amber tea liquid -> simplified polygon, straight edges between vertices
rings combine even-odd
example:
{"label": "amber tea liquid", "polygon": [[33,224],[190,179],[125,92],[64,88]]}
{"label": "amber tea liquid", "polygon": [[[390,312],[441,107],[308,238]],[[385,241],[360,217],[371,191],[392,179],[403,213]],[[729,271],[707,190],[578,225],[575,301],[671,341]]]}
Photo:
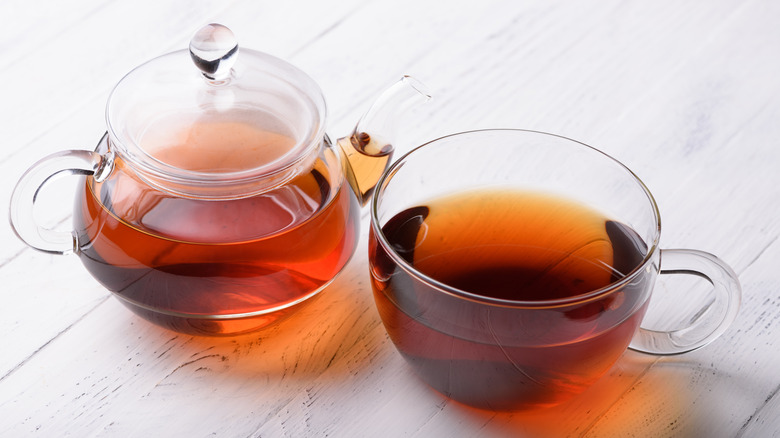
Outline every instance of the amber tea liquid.
{"label": "amber tea liquid", "polygon": [[[473,192],[435,200],[397,213],[381,229],[395,252],[412,267],[434,281],[463,291],[460,298],[420,280],[394,261],[372,233],[369,254],[375,299],[382,319],[397,348],[423,379],[443,394],[472,406],[498,410],[523,409],[556,404],[583,390],[604,373],[625,350],[644,313],[649,289],[646,281],[629,282],[619,289],[570,306],[541,304],[545,301],[570,298],[598,290],[619,280],[641,265],[648,248],[633,230],[575,202],[537,193],[498,190]],[[487,305],[480,297],[502,300]]]}
{"label": "amber tea liquid", "polygon": [[[83,187],[74,217],[79,241],[80,258],[93,276],[136,312],[158,324],[180,331],[198,334],[229,334],[252,330],[278,319],[291,307],[315,293],[333,279],[350,258],[356,244],[358,225],[358,206],[342,176],[328,172],[338,165],[325,166],[325,160],[339,160],[331,150],[326,150],[311,168],[283,186],[254,196],[237,199],[203,199],[171,195],[142,181],[119,159],[110,178],[100,184],[89,178]],[[216,124],[196,126],[182,141],[197,139],[195,144],[170,143],[158,149],[156,157],[171,161],[178,167],[196,170],[233,169],[259,159],[258,154],[279,154],[291,139],[247,126]],[[246,142],[254,142],[257,148],[247,147]],[[245,142],[234,148],[231,142]]]}

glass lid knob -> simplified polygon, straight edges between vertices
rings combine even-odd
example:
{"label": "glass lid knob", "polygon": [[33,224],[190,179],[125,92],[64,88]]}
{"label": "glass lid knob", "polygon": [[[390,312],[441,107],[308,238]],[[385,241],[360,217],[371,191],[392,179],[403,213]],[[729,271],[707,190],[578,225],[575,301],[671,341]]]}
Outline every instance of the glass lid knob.
{"label": "glass lid knob", "polygon": [[238,43],[232,31],[224,25],[212,23],[203,27],[194,34],[189,45],[190,54],[193,61],[207,79],[220,82],[228,79],[238,52]]}

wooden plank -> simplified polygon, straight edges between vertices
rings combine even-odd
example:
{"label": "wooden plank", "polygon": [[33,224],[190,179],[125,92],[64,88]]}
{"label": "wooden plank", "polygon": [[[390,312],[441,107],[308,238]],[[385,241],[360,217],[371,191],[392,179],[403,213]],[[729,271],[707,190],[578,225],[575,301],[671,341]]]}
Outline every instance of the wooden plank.
{"label": "wooden plank", "polygon": [[[778,254],[778,152],[771,140],[778,137],[778,33],[771,17],[777,16],[777,4],[765,1],[696,4],[606,2],[587,6],[564,3],[472,2],[447,9],[419,2],[351,2],[344,6],[240,1],[224,6],[202,2],[189,17],[172,23],[170,30],[155,30],[138,45],[130,30],[164,25],[174,6],[150,5],[135,10],[127,3],[107,6],[82,21],[92,32],[69,30],[52,46],[42,37],[30,41],[39,54],[51,54],[80,41],[104,54],[111,47],[129,52],[126,58],[98,59],[77,55],[92,66],[92,76],[85,79],[64,70],[21,79],[21,89],[40,83],[38,101],[28,106],[17,92],[0,109],[19,144],[0,161],[0,187],[10,187],[17,173],[42,151],[62,149],[57,138],[94,144],[105,95],[124,65],[147,57],[149,49],[179,47],[197,20],[214,17],[231,25],[248,45],[290,58],[320,81],[332,108],[331,134],[337,136],[350,128],[379,89],[402,73],[415,73],[435,90],[436,98],[407,124],[404,137],[413,142],[462,129],[504,125],[550,130],[592,143],[626,162],[647,181],[662,206],[665,245],[698,247],[718,253],[734,265],[745,284],[745,306],[734,328],[716,343],[691,355],[657,360],[629,351],[606,377],[579,398],[546,412],[499,414],[470,410],[441,398],[416,380],[389,342],[375,312],[367,281],[365,240],[344,274],[316,301],[286,322],[254,335],[229,339],[204,339],[173,334],[139,320],[92,283],[73,258],[67,260],[26,252],[5,227],[0,228],[0,275],[10,288],[0,289],[0,297],[9,298],[17,288],[36,292],[17,296],[0,313],[3,344],[9,352],[0,363],[0,432],[14,434],[115,436],[151,434],[277,436],[325,435],[494,436],[693,436],[704,432],[713,436],[770,436],[777,433],[777,352],[778,277],[773,266]],[[53,281],[30,274],[31,266],[51,267]],[[48,66],[44,61],[22,58],[18,64],[26,69]],[[99,28],[106,41],[85,38]],[[125,14],[131,17],[127,26],[114,22]],[[7,203],[8,189],[0,190],[0,204]],[[76,96],[80,106],[67,110]]]}
{"label": "wooden plank", "polygon": [[354,285],[365,284],[365,268],[351,262],[348,270],[315,301],[287,320],[255,335],[230,338],[204,338],[185,336],[161,329],[137,318],[112,299],[101,304],[82,321],[54,340],[0,382],[4,396],[0,405],[7,414],[0,418],[0,431],[55,433],[62,430],[90,430],[110,435],[159,430],[176,411],[171,408],[172,401],[193,416],[185,423],[171,423],[172,431],[199,435],[207,428],[222,427],[221,418],[235,419],[235,426],[248,434],[264,418],[271,416],[312,386],[312,381],[326,370],[344,377],[352,366],[362,367],[362,361],[351,362],[350,351],[377,344],[382,332],[375,314],[356,310],[367,309],[371,297]]}
{"label": "wooden plank", "polygon": [[[3,288],[0,292],[0,297],[6,304],[0,308],[0,330],[3,334],[2,344],[4,352],[0,359],[0,383],[10,373],[22,365],[53,339],[65,332],[75,323],[83,318],[108,297],[109,293],[90,277],[75,257],[57,258],[45,254],[28,251],[2,267]],[[32,265],[38,267],[33,271],[29,270]],[[30,290],[32,284],[34,289]]]}
{"label": "wooden plank", "polygon": [[[636,149],[632,159],[648,169],[646,180],[656,193],[665,221],[664,241],[674,245],[696,247],[720,254],[735,267],[743,283],[745,297],[742,310],[733,328],[713,344],[693,354],[660,360],[592,430],[593,436],[610,436],[617,433],[625,420],[647,432],[643,436],[734,436],[745,432],[744,420],[764,411],[764,405],[776,387],[761,382],[773,382],[779,359],[770,330],[777,299],[777,277],[771,267],[777,252],[778,223],[767,212],[776,208],[779,193],[772,181],[780,181],[775,170],[780,160],[777,150],[761,139],[775,137],[780,109],[772,97],[780,92],[776,79],[780,66],[767,62],[779,37],[761,17],[778,13],[776,6],[765,1],[742,5],[714,32],[708,34],[704,45],[679,67],[680,77],[666,82],[666,101],[659,102],[640,137],[642,145]],[[681,383],[676,394],[688,401],[672,409],[662,403],[653,409],[638,410],[631,407],[658,401],[663,395],[656,386],[659,375],[672,375]],[[780,432],[770,423],[750,423],[759,433],[745,436],[774,436]],[[623,131],[620,136],[628,141],[629,132]],[[664,156],[663,160],[653,160],[653,156]]]}

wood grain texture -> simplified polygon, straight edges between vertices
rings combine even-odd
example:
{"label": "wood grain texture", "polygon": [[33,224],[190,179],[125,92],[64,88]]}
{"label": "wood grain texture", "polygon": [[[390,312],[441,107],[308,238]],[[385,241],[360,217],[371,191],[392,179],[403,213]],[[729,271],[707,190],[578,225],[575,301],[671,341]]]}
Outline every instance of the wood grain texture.
{"label": "wood grain texture", "polygon": [[[662,246],[696,248],[718,254],[738,272],[744,291],[743,307],[733,327],[708,347],[677,357],[654,357],[628,351],[608,374],[583,395],[563,405],[540,412],[496,413],[467,409],[432,392],[412,374],[387,337],[376,313],[368,281],[365,220],[359,248],[344,272],[323,293],[289,319],[252,335],[215,339],[181,335],[150,325],[128,311],[85,272],[76,257],[56,257],[27,249],[4,222],[0,232],[0,436],[196,436],[297,437],[303,436],[780,437],[780,275],[776,264],[780,257],[780,80],[780,3],[769,0],[690,2],[487,0],[446,3],[405,0],[293,1],[212,0],[35,2],[11,0],[0,3],[0,127],[4,141],[0,151],[0,206],[7,206],[12,188],[26,167],[46,154],[63,149],[92,149],[106,128],[102,113],[110,90],[125,72],[147,59],[186,46],[189,36],[202,24],[215,20],[231,26],[242,44],[287,59],[312,75],[322,87],[330,107],[329,132],[333,138],[347,132],[379,91],[405,73],[416,75],[433,90],[434,100],[406,118],[402,141],[409,146],[456,131],[492,127],[515,127],[555,132],[598,147],[631,167],[654,193],[663,216]],[[68,229],[69,199],[45,205],[39,212],[44,221]],[[670,280],[663,295],[684,302],[692,293]]]}

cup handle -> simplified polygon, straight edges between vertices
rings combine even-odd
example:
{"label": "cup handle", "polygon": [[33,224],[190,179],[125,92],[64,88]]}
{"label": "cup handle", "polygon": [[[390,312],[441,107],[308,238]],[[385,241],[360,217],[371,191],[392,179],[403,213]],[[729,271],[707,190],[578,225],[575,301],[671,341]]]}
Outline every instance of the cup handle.
{"label": "cup handle", "polygon": [[12,228],[20,239],[33,248],[44,252],[56,254],[68,254],[76,251],[77,247],[76,238],[72,232],[56,231],[40,226],[35,220],[33,210],[40,189],[55,177],[62,175],[92,175],[96,180],[101,181],[109,175],[113,168],[113,154],[109,152],[105,157],[96,152],[84,150],[70,150],[55,153],[40,160],[24,173],[17,184],[11,196],[9,217]]}
{"label": "cup handle", "polygon": [[696,275],[708,281],[713,287],[713,298],[698,312],[687,327],[670,331],[656,331],[640,327],[632,340],[629,348],[646,353],[660,355],[673,355],[687,352],[703,347],[721,335],[735,319],[741,303],[741,287],[736,274],[730,267],[714,255],[702,251],[683,249],[660,250],[660,275],[679,274]]}

